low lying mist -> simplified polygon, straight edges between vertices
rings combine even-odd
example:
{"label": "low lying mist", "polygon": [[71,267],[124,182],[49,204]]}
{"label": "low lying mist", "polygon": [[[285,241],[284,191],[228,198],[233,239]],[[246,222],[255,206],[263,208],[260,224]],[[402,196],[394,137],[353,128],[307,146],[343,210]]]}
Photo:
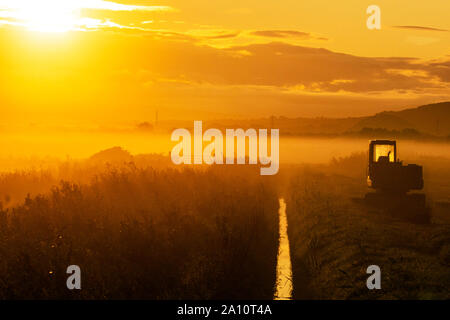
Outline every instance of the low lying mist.
{"label": "low lying mist", "polygon": [[[54,164],[60,161],[85,159],[100,151],[117,146],[121,147],[133,155],[142,154],[159,154],[167,156],[176,143],[171,141],[169,134],[136,133],[128,132],[84,133],[74,132],[54,132],[50,133],[23,134],[19,133],[4,133],[0,145],[0,171],[37,167]],[[304,137],[284,137],[281,131],[280,136],[280,164],[323,164],[328,163],[334,158],[347,157],[355,153],[367,153],[369,140],[360,138],[326,138]],[[409,162],[413,162],[420,158],[429,157],[436,157],[450,159],[450,149],[446,143],[441,143],[407,140],[398,140],[398,155],[400,159]]]}

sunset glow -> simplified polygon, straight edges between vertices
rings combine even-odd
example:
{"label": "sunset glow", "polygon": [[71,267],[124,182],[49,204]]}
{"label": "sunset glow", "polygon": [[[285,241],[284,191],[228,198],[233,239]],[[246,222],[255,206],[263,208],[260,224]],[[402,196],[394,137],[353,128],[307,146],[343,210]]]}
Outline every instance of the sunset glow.
{"label": "sunset glow", "polygon": [[30,30],[42,32],[64,32],[74,30],[85,31],[91,28],[95,28],[102,25],[109,25],[101,20],[84,17],[81,15],[82,9],[120,11],[134,11],[138,10],[147,11],[161,11],[170,10],[170,8],[165,6],[142,6],[121,4],[113,2],[100,0],[43,0],[39,1],[33,0],[0,0],[0,18],[4,19],[0,23],[19,26],[23,26]]}
{"label": "sunset glow", "polygon": [[344,11],[341,3],[323,0],[308,2],[286,0],[279,2],[246,0],[237,5],[228,1],[194,0],[190,1],[172,0],[149,1],[139,0],[0,0],[1,81],[4,85],[0,94],[3,104],[2,119],[8,127],[16,118],[19,122],[56,123],[60,125],[68,119],[77,126],[101,124],[126,126],[136,120],[153,118],[157,108],[165,118],[190,120],[226,117],[239,118],[278,116],[331,117],[367,115],[386,110],[393,110],[450,99],[450,59],[449,55],[450,29],[446,13],[450,11],[450,2],[446,1],[424,7],[421,1],[397,1],[380,0],[378,4],[382,11],[381,30],[369,30],[366,25],[367,5],[357,0],[350,0]]}
{"label": "sunset glow", "polygon": [[[54,301],[121,300],[174,300],[165,306],[164,318],[225,319],[287,317],[276,300],[450,300],[450,18],[450,0],[387,0],[367,1],[355,0],[0,0],[0,300],[52,301],[44,312],[51,314]],[[158,308],[139,303],[147,316],[160,315]],[[127,318],[138,309],[122,303]],[[313,305],[312,313],[330,309]],[[19,311],[15,302],[10,313]],[[100,313],[109,308],[102,303]]]}
{"label": "sunset glow", "polygon": [[31,30],[45,32],[64,32],[75,28],[77,24],[79,16],[79,8],[77,0],[63,1],[54,0],[36,1],[19,1],[16,0],[12,1],[7,1],[6,4],[7,12],[11,18],[15,18]]}

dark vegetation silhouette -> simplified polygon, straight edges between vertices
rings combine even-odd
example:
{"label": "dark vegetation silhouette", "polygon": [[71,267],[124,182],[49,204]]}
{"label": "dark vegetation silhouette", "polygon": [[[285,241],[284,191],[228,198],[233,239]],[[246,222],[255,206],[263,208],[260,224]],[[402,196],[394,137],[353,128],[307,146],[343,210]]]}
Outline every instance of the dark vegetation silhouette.
{"label": "dark vegetation silhouette", "polygon": [[[85,180],[89,182],[62,181],[45,193],[26,197],[22,203],[12,207],[0,206],[0,299],[236,299],[241,298],[272,299],[277,247],[277,209],[278,199],[273,185],[260,177],[258,169],[250,167],[227,168],[213,167],[203,170],[139,167],[134,162],[121,165],[111,165],[98,169],[73,167],[65,170],[68,177],[78,174],[78,181]],[[56,181],[50,174],[36,172],[4,174],[0,179],[4,188],[13,181],[22,187],[30,180],[35,191],[43,190]],[[66,268],[72,264],[80,265],[82,272],[82,291],[71,291],[66,288]],[[83,180],[79,175],[82,171],[84,175]]]}

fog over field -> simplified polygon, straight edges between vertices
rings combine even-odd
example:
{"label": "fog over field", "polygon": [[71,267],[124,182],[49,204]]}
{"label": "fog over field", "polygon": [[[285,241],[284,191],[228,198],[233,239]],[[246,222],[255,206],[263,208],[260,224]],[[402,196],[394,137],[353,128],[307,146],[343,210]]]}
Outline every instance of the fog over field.
{"label": "fog over field", "polygon": [[[77,132],[61,133],[56,132],[44,134],[40,133],[34,135],[14,133],[4,135],[0,143],[0,169],[13,169],[16,162],[17,167],[26,164],[27,159],[34,161],[48,159],[58,160],[87,158],[98,152],[112,147],[119,146],[133,154],[158,154],[167,155],[178,142],[171,142],[169,134],[123,133],[81,133]],[[327,163],[333,158],[345,157],[355,153],[367,153],[368,144],[370,139],[364,138],[301,137],[283,136],[284,131],[280,130],[280,163],[290,164],[299,163]],[[399,159],[412,162],[417,157],[439,157],[450,159],[450,151],[449,144],[442,142],[420,141],[404,139],[398,145]],[[203,147],[210,143],[204,142]]]}

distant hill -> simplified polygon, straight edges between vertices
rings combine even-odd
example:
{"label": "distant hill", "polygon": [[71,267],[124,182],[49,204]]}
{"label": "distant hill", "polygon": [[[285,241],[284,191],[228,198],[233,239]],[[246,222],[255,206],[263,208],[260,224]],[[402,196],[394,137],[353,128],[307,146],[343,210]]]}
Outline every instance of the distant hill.
{"label": "distant hill", "polygon": [[396,112],[385,112],[385,114],[392,114],[410,123],[411,127],[418,130],[418,131],[439,136],[446,136],[450,135],[450,102],[439,103],[426,105],[416,108],[408,109]]}
{"label": "distant hill", "polygon": [[395,113],[387,112],[383,112],[370,117],[363,118],[348,130],[353,132],[358,131],[369,128],[374,128],[392,130],[401,130],[409,128],[414,128],[415,126],[407,120],[399,116]]}
{"label": "distant hill", "polygon": [[[228,128],[279,128],[282,136],[332,136],[347,135],[370,137],[383,137],[446,140],[450,140],[450,101],[421,106],[398,111],[387,111],[364,117],[330,118],[321,117],[313,118],[297,118],[277,117],[241,120],[231,119],[226,119],[203,121],[203,130],[210,128],[217,128],[221,130]],[[186,120],[182,121],[161,121],[157,129],[161,132],[172,132],[174,128],[192,128],[194,122]]]}
{"label": "distant hill", "polygon": [[450,102],[443,102],[441,103],[431,104],[399,111],[388,111],[379,113],[372,116],[352,118],[331,119],[327,118],[316,118],[312,119],[304,118],[289,119],[285,118],[277,118],[274,122],[274,127],[278,127],[286,133],[294,135],[302,135],[306,134],[319,135],[337,135],[341,134],[377,132],[381,132],[399,134],[404,133],[411,135],[426,137],[430,138],[435,137],[439,138],[450,137]]}
{"label": "distant hill", "polygon": [[103,165],[107,164],[115,166],[130,165],[142,168],[150,167],[157,168],[165,168],[170,167],[174,165],[170,158],[170,154],[165,155],[159,154],[141,154],[133,155],[126,150],[120,147],[113,147],[96,153],[86,160],[89,164],[98,165]]}
{"label": "distant hill", "polygon": [[120,147],[112,147],[114,148],[107,149],[99,152],[93,155],[88,159],[90,162],[99,163],[122,163],[131,161],[133,158],[131,154],[127,151],[123,149]]}

